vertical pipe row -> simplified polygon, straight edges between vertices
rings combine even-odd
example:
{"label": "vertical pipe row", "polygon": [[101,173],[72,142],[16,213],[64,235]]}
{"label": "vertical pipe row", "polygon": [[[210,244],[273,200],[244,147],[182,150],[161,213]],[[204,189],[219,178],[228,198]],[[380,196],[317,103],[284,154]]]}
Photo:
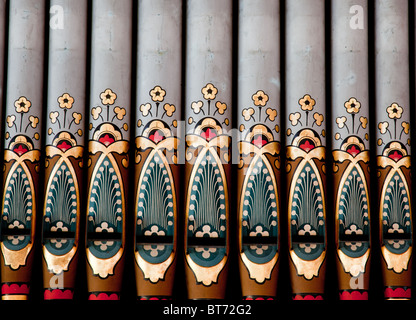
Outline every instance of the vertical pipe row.
{"label": "vertical pipe row", "polygon": [[[0,238],[2,299],[27,299],[30,292],[37,220],[40,224],[44,299],[73,298],[79,246],[85,241],[89,299],[120,299],[129,224],[134,230],[134,261],[138,298],[171,298],[178,251],[184,249],[186,282],[190,299],[224,298],[230,257],[230,221],[237,221],[238,255],[243,297],[247,299],[276,297],[277,277],[281,257],[280,170],[283,165],[287,182],[287,218],[290,280],[294,299],[323,299],[328,245],[326,176],[329,172],[325,164],[327,125],[331,130],[333,165],[330,169],[333,180],[335,252],[340,299],[368,299],[371,240],[370,211],[378,223],[385,299],[411,299],[412,237],[411,183],[409,37],[408,0],[377,0],[375,4],[375,39],[368,38],[368,0],[331,1],[331,19],[325,19],[325,0],[285,1],[285,111],[280,105],[280,14],[278,1],[242,0],[238,2],[238,61],[233,61],[232,0],[186,1],[186,34],[182,33],[182,1],[138,1],[136,104],[136,118],[132,118],[133,0],[92,0],[91,66],[87,66],[87,1],[51,0],[47,9],[44,1],[24,0],[7,2],[2,0],[0,6],[0,102],[4,102],[4,166]],[[238,134],[236,217],[230,207],[232,103],[233,82],[237,84],[236,126]],[[327,118],[325,66],[325,23],[331,23],[331,119]],[[373,119],[369,103],[368,45],[375,40],[375,113]],[[370,148],[376,151],[377,190],[370,190]],[[131,216],[127,215],[129,201],[129,166],[135,172]],[[44,53],[45,15],[50,10],[48,51]],[[185,175],[180,177],[180,148],[185,149]],[[179,223],[184,220],[183,249],[178,248]],[[182,114],[187,126],[184,142],[179,137]],[[285,135],[286,155],[284,165],[281,159],[281,134]],[[130,161],[130,134],[135,136],[134,163]],[[370,146],[370,122],[375,122],[375,146]],[[44,65],[47,69],[46,100],[43,104]],[[45,179],[41,198],[39,173],[44,169]],[[86,223],[86,238],[81,240],[80,225]],[[233,64],[238,64],[238,79],[232,79]],[[87,174],[86,190],[82,189],[83,169]],[[376,195],[376,210],[370,208],[372,194]],[[181,198],[184,202],[184,216],[178,215]],[[183,99],[181,82],[183,70],[186,79]],[[7,74],[7,84],[3,93],[3,73]],[[44,140],[45,169],[41,164]],[[85,146],[88,152],[87,163],[83,162]],[[84,89],[90,83],[89,97]],[[80,201],[85,192],[87,204]]]}

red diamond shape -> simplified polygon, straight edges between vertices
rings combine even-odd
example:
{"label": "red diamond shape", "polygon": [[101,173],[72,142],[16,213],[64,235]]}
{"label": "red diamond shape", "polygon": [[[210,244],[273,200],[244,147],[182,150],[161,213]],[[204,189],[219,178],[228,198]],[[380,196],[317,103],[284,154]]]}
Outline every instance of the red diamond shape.
{"label": "red diamond shape", "polygon": [[149,136],[150,139],[156,143],[156,144],[164,139],[165,139],[164,135],[159,134],[159,131],[156,131],[153,135]]}
{"label": "red diamond shape", "polygon": [[201,136],[207,140],[208,141],[215,137],[216,137],[216,135],[215,131],[210,128],[209,127],[206,131],[201,133]]}
{"label": "red diamond shape", "polygon": [[308,152],[314,148],[316,147],[308,141],[310,140],[306,140],[306,142],[304,142],[304,143],[300,145],[300,148],[307,152]]}
{"label": "red diamond shape", "polygon": [[398,151],[394,151],[394,153],[390,154],[389,157],[390,158],[397,162],[399,160],[404,156],[402,154],[397,152]]}
{"label": "red diamond shape", "polygon": [[25,148],[21,145],[20,145],[16,148],[12,150],[17,153],[20,156],[27,152],[29,150]]}
{"label": "red diamond shape", "polygon": [[105,134],[105,135],[99,138],[99,141],[105,145],[108,146],[114,142],[115,141],[113,137],[108,134]]}
{"label": "red diamond shape", "polygon": [[72,147],[73,146],[69,144],[65,141],[62,141],[61,143],[57,145],[58,148],[65,152],[66,151]]}
{"label": "red diamond shape", "polygon": [[351,155],[355,157],[355,156],[361,152],[361,150],[357,149],[354,144],[352,147],[347,150],[347,152],[351,154]]}
{"label": "red diamond shape", "polygon": [[252,144],[253,144],[260,148],[266,144],[267,142],[266,140],[262,139],[262,136],[260,135],[258,135],[257,138],[256,138],[252,140]]}

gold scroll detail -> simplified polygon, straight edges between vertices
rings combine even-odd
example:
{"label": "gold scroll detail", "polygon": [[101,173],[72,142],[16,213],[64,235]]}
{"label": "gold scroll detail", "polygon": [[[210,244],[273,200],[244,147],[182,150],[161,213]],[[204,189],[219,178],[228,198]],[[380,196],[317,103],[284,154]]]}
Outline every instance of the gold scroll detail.
{"label": "gold scroll detail", "polygon": [[278,260],[279,256],[280,255],[276,252],[275,256],[268,262],[263,264],[259,264],[255,263],[248,259],[244,253],[243,251],[241,254],[240,252],[241,259],[246,267],[249,273],[250,279],[253,279],[260,284],[265,282],[266,280],[270,280],[272,272]]}
{"label": "gold scroll detail", "polygon": [[5,246],[2,242],[1,244],[1,250],[4,257],[4,262],[6,266],[10,266],[11,269],[16,270],[20,268],[22,266],[26,265],[26,261],[33,246],[31,242],[27,246],[20,250],[11,250],[5,247]]}
{"label": "gold scroll detail", "polygon": [[297,274],[300,276],[304,276],[307,280],[311,280],[314,277],[318,277],[319,275],[319,271],[322,265],[326,255],[326,250],[324,250],[318,258],[314,260],[308,261],[299,258],[293,250],[290,250],[290,256],[296,268]]}
{"label": "gold scroll detail", "polygon": [[395,254],[391,252],[384,246],[382,246],[381,251],[382,251],[382,255],[387,265],[387,269],[392,270],[397,273],[402,273],[402,272],[407,270],[412,253],[412,247],[408,248],[409,249],[405,252],[401,254]]}
{"label": "gold scroll detail", "polygon": [[168,258],[164,262],[156,264],[153,264],[146,261],[141,257],[138,251],[136,251],[135,256],[137,264],[142,271],[146,280],[150,280],[152,283],[156,283],[160,280],[164,280],[166,272],[174,260],[175,255],[173,251]]}
{"label": "gold scroll detail", "polygon": [[121,258],[123,254],[123,248],[120,248],[116,254],[110,258],[105,259],[101,259],[96,257],[92,254],[88,248],[87,248],[86,252],[87,258],[87,260],[91,267],[94,275],[97,275],[102,278],[106,278],[111,275],[114,275],[114,268]]}
{"label": "gold scroll detail", "polygon": [[43,247],[43,254],[49,271],[53,272],[55,274],[59,274],[64,271],[68,271],[68,269],[69,265],[73,258],[77,250],[77,246],[74,246],[69,252],[63,255],[59,256],[52,254],[48,251],[46,247]]}
{"label": "gold scroll detail", "polygon": [[195,263],[189,255],[190,254],[186,254],[186,260],[189,266],[193,272],[195,276],[198,283],[201,283],[206,286],[210,286],[213,283],[217,283],[219,275],[223,269],[227,261],[227,254],[217,265],[210,267],[203,267]]}
{"label": "gold scroll detail", "polygon": [[350,257],[346,255],[340,250],[338,248],[337,253],[339,258],[346,273],[348,273],[353,277],[358,277],[360,273],[364,273],[365,271],[366,266],[370,253],[370,249],[367,249],[367,250],[362,256],[355,258]]}

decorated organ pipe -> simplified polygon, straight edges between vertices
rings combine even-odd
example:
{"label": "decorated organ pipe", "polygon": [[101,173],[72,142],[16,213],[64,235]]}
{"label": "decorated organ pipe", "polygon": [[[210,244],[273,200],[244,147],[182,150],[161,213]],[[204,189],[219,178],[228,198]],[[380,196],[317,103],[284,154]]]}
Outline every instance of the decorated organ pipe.
{"label": "decorated organ pipe", "polygon": [[1,229],[0,249],[1,253],[1,291],[3,300],[25,300],[29,298],[35,249],[36,217],[38,213],[39,193],[39,180],[41,149],[41,117],[43,101],[44,28],[45,2],[37,0],[12,0],[9,4],[9,10],[7,76],[5,111],[4,149]]}
{"label": "decorated organ pipe", "polygon": [[280,232],[279,228],[280,220],[280,115],[280,14],[279,1],[244,0],[239,2],[238,57],[238,107],[237,126],[240,132],[238,144],[240,159],[238,167],[238,211],[238,242],[240,275],[243,297],[247,299],[274,299],[277,294],[277,284],[280,250]]}
{"label": "decorated organ pipe", "polygon": [[[6,43],[5,41],[7,24],[6,23],[6,4],[7,6],[6,0],[1,0],[0,3],[0,113],[2,116],[3,112],[3,99],[4,91],[3,89],[5,76],[4,73],[4,68],[6,53]],[[0,125],[2,125],[2,123],[3,119],[1,117]]]}
{"label": "decorated organ pipe", "polygon": [[140,0],[138,8],[138,34],[136,108],[135,171],[135,211],[135,263],[137,296],[141,299],[168,299],[172,297],[178,249],[178,208],[182,194],[180,192],[180,167],[178,160],[179,137],[178,133],[181,116],[182,96],[182,1],[152,0]]}
{"label": "decorated organ pipe", "polygon": [[229,198],[231,159],[231,139],[230,134],[231,122],[232,74],[232,1],[228,0],[201,1],[189,0],[187,4],[186,31],[185,100],[186,139],[185,186],[185,237],[184,241],[185,273],[189,299],[221,299],[225,297],[229,258],[229,217],[230,213]]}
{"label": "decorated organ pipe", "polygon": [[325,164],[326,126],[325,67],[325,1],[321,0],[286,1],[285,67],[286,81],[286,177],[288,193],[287,207],[288,225],[289,267],[293,299],[303,299],[322,300],[324,294],[327,246],[326,223],[326,169]]}
{"label": "decorated organ pipe", "polygon": [[400,1],[382,0],[375,3],[375,93],[376,112],[375,116],[377,145],[376,143],[378,194],[377,200],[381,251],[381,270],[383,278],[384,298],[390,300],[411,298],[411,276],[413,239],[412,228],[411,183],[410,116],[410,98],[409,59],[408,1]]}
{"label": "decorated organ pipe", "polygon": [[81,217],[81,213],[84,209],[82,201],[84,165],[83,161],[85,140],[86,96],[87,31],[87,0],[68,1],[56,0],[51,2],[50,10],[52,14],[49,27],[48,82],[46,107],[45,160],[45,185],[42,226],[42,243],[44,295],[44,299],[72,299],[74,294],[80,245],[80,225],[84,223]]}
{"label": "decorated organ pipe", "polygon": [[369,87],[368,64],[368,4],[366,0],[360,1],[354,1],[334,0],[332,4],[331,27],[331,65],[332,111],[331,116],[332,128],[333,186],[335,225],[336,263],[338,276],[339,296],[341,300],[368,300],[370,266],[370,151],[369,128]]}
{"label": "decorated organ pipe", "polygon": [[124,260],[125,256],[128,194],[129,145],[131,106],[132,18],[132,0],[94,0],[92,5],[91,64],[90,94],[89,101],[88,169],[86,231],[87,286],[90,300],[115,300],[120,299],[124,267]]}

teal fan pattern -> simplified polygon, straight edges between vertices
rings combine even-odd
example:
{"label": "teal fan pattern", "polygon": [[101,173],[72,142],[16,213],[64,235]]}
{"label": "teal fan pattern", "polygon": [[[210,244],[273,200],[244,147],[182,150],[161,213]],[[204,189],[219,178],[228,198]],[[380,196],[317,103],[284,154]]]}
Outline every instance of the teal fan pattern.
{"label": "teal fan pattern", "polygon": [[[2,223],[2,230],[15,228],[22,229],[26,229],[30,232],[31,226],[32,215],[34,208],[34,191],[32,190],[30,182],[28,178],[29,175],[19,163],[9,174],[9,178],[8,183],[5,187],[5,197],[3,206]],[[25,247],[30,242],[30,236],[24,235],[10,235],[3,237],[3,244],[10,250],[19,250]]]}
{"label": "teal fan pattern", "polygon": [[[246,187],[242,191],[242,232],[243,250],[248,259],[256,263],[268,263],[275,255],[277,250],[278,240],[278,214],[277,191],[274,185],[275,178],[273,173],[269,171],[268,167],[263,159],[260,156],[257,160],[252,162],[247,172],[246,181]],[[244,245],[244,239],[245,237],[258,238],[258,243]],[[266,243],[262,243],[262,238],[274,238]]]}
{"label": "teal fan pattern", "polygon": [[[121,237],[122,232],[123,208],[122,186],[121,179],[117,174],[111,161],[106,155],[97,165],[98,169],[92,182],[89,198],[88,209],[88,232],[105,233],[117,233]],[[116,254],[121,246],[121,241],[117,240],[93,240],[89,245],[90,250],[97,258],[108,258]]]}
{"label": "teal fan pattern", "polygon": [[340,242],[340,249],[347,255],[353,257],[358,257],[363,255],[367,250],[369,246],[370,226],[369,216],[368,212],[369,208],[369,198],[365,186],[366,180],[361,175],[357,168],[353,167],[349,172],[343,185],[338,203],[339,231],[340,238],[351,236],[360,236],[362,241],[346,241]]}
{"label": "teal fan pattern", "polygon": [[[394,253],[399,254],[403,253],[408,249],[411,244],[411,211],[409,199],[409,195],[406,188],[406,183],[402,178],[398,172],[395,172],[387,183],[386,191],[382,198],[382,221],[383,235],[385,238],[384,243],[388,250]],[[399,236],[395,239],[394,235],[398,235]]]}
{"label": "teal fan pattern", "polygon": [[191,185],[188,213],[188,239],[207,238],[214,238],[223,240],[223,244],[218,246],[202,246],[188,247],[188,252],[193,261],[202,266],[209,267],[216,265],[222,260],[226,253],[225,242],[227,234],[226,226],[227,204],[225,189],[225,178],[221,173],[221,163],[218,163],[213,153],[208,149],[205,153],[201,154],[197,160],[200,160],[199,165],[195,165],[193,170],[194,178]]}
{"label": "teal fan pattern", "polygon": [[[170,178],[170,167],[163,162],[164,155],[157,152],[150,156],[150,159],[142,170],[143,173],[138,190],[136,234],[143,237],[150,236],[165,236],[174,238],[174,212],[175,208],[174,197],[174,186],[173,182]],[[169,244],[150,244],[138,245],[137,249],[143,259],[150,263],[160,263],[166,260],[173,250],[173,243]]]}
{"label": "teal fan pattern", "polygon": [[291,233],[292,239],[298,236],[301,240],[303,235],[312,239],[320,237],[322,241],[304,241],[300,240],[296,243],[292,244],[293,249],[300,258],[306,260],[313,260],[319,257],[324,250],[325,224],[324,207],[323,192],[323,188],[318,179],[319,173],[316,173],[310,163],[306,162],[304,166],[298,169],[299,174],[292,183],[294,189],[292,203],[290,203],[291,221]]}
{"label": "teal fan pattern", "polygon": [[[51,232],[76,232],[76,227],[77,213],[79,208],[78,199],[76,188],[76,179],[71,172],[67,163],[63,162],[50,179],[49,187],[46,191],[47,198],[46,199],[43,230]],[[72,248],[74,243],[74,239],[64,238],[66,239],[55,238],[45,240],[45,246],[52,254],[61,255],[68,253]]]}

